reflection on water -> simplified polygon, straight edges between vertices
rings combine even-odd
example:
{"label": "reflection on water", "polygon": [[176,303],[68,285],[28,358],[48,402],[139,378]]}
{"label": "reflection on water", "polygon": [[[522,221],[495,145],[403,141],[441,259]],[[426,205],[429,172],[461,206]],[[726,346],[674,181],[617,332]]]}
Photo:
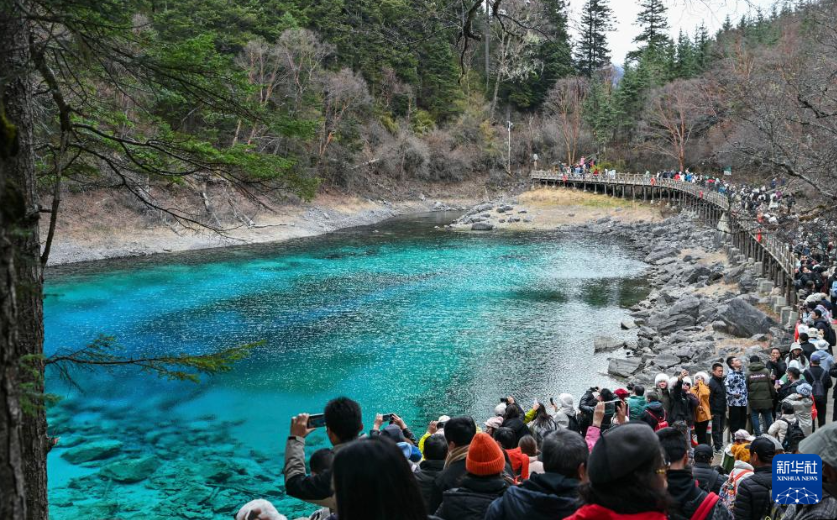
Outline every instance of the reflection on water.
{"label": "reflection on water", "polygon": [[[319,411],[329,398],[343,393],[361,402],[367,426],[377,412],[399,412],[418,433],[431,418],[466,412],[484,421],[501,395],[514,394],[526,402],[568,391],[577,396],[590,384],[611,384],[605,375],[606,357],[592,355],[592,337],[618,334],[624,311],[648,290],[638,275],[643,265],[617,242],[550,232],[470,234],[436,230],[433,225],[454,218],[449,214],[404,219],[295,242],[64,267],[49,272],[45,313],[47,351],[82,346],[100,334],[114,335],[128,351],[138,354],[201,352],[257,341],[265,343],[230,373],[210,378],[200,385],[167,382],[130,371],[87,373],[80,378],[85,395],[68,388],[48,374],[48,390],[65,398],[49,412],[52,435],[62,435],[62,442],[49,456],[51,510],[54,518],[82,518],[117,515],[121,518],[170,518],[173,511],[185,511],[197,518],[228,518],[234,507],[258,496],[269,497],[290,517],[311,509],[283,495],[280,472],[290,416],[303,411]],[[121,444],[114,453],[74,464],[65,458],[71,449],[116,441]],[[310,451],[328,442],[320,430],[309,439]]]}

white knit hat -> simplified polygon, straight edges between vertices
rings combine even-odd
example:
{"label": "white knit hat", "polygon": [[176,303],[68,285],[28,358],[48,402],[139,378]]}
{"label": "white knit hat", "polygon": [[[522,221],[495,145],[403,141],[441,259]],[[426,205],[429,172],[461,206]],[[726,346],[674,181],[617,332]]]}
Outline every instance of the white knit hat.
{"label": "white knit hat", "polygon": [[654,384],[656,388],[658,386],[660,382],[664,382],[662,381],[668,382],[668,377],[665,373],[660,373],[655,376],[655,382]]}
{"label": "white knit hat", "polygon": [[705,382],[703,383],[708,383],[710,380],[708,373],[701,371],[702,372],[697,372],[695,375],[695,379],[701,379]]}
{"label": "white knit hat", "polygon": [[254,510],[258,510],[261,512],[255,518],[258,520],[288,520],[285,516],[279,514],[274,505],[269,501],[262,499],[257,499],[245,504],[238,512],[235,517],[236,520],[248,520],[253,517],[250,516]]}

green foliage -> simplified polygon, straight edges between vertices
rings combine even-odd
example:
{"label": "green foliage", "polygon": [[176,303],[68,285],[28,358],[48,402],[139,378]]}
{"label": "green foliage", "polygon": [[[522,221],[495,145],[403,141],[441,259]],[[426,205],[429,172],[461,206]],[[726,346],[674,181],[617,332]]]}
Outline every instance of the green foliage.
{"label": "green foliage", "polygon": [[429,40],[418,49],[418,61],[421,72],[417,94],[417,103],[428,111],[439,121],[445,121],[462,112],[459,103],[464,97],[458,82],[459,74],[454,55],[453,49],[443,37],[439,35]]}
{"label": "green foliage", "polygon": [[668,31],[667,9],[663,0],[642,0],[639,2],[642,9],[637,18],[637,23],[642,29],[641,33],[633,41],[640,46],[637,50],[628,53],[627,58],[630,60],[634,60],[640,57],[646,50],[664,46],[669,42]]}
{"label": "green foliage", "polygon": [[412,130],[417,134],[422,135],[431,132],[435,127],[434,118],[430,113],[422,109],[418,109],[413,115],[410,122]]}
{"label": "green foliage", "polygon": [[617,111],[610,87],[605,82],[609,80],[596,78],[590,82],[590,89],[586,97],[582,108],[584,117],[591,130],[599,152],[612,140],[614,132],[617,126]]}
{"label": "green foliage", "polygon": [[100,335],[88,345],[76,350],[60,349],[54,354],[40,360],[44,365],[56,369],[60,377],[70,384],[75,384],[75,372],[97,369],[114,369],[120,367],[132,367],[164,379],[177,381],[200,382],[200,376],[229,372],[236,363],[248,357],[254,348],[265,343],[260,342],[225,348],[213,353],[198,355],[179,353],[168,355],[146,355],[131,353],[117,343],[113,336]]}
{"label": "green foliage", "polygon": [[580,22],[580,37],[575,49],[575,59],[577,71],[590,78],[594,72],[608,64],[610,60],[610,52],[607,42],[607,33],[613,29],[612,20],[613,15],[607,0],[586,0],[582,10]]}

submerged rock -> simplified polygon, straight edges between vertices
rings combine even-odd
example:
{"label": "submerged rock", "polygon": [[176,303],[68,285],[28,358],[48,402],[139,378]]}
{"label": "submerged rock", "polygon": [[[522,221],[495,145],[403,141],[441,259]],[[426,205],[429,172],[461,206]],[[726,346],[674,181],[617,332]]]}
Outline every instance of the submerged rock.
{"label": "submerged rock", "polygon": [[158,458],[152,456],[148,456],[137,459],[125,459],[116,461],[108,464],[100,470],[100,475],[124,483],[134,483],[144,480],[153,474],[156,470],[159,464]]}
{"label": "submerged rock", "polygon": [[473,231],[490,231],[494,229],[494,225],[490,223],[486,222],[477,222],[472,224],[471,229]]}
{"label": "submerged rock", "polygon": [[105,440],[86,443],[81,445],[67,450],[61,456],[66,460],[74,464],[109,458],[117,454],[121,450],[123,443],[119,441],[111,440]]}

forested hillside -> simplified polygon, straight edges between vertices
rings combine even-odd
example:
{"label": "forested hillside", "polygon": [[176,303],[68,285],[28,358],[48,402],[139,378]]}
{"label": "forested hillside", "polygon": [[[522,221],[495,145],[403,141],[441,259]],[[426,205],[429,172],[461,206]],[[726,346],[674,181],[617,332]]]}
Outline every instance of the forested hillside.
{"label": "forested hillside", "polygon": [[[670,39],[665,0],[643,0],[639,35],[619,78],[610,64],[608,38],[613,16],[607,0],[586,0],[579,20],[568,20],[566,0],[496,0],[466,2],[421,0],[352,1],[252,0],[109,1],[101,5],[78,0],[42,5],[34,47],[41,84],[34,94],[41,125],[36,127],[43,189],[50,191],[113,188],[131,193],[143,203],[155,207],[155,190],[161,183],[206,197],[205,182],[222,164],[221,183],[247,200],[269,193],[295,193],[309,199],[321,185],[359,194],[409,182],[449,182],[472,178],[498,184],[531,169],[533,153],[540,156],[542,166],[591,156],[623,170],[690,169],[714,173],[727,166],[746,174],[815,176],[828,173],[835,162],[825,155],[833,136],[833,101],[825,90],[832,82],[835,2],[778,2],[774,10],[727,22],[712,36],[703,25]],[[173,211],[174,219],[202,221],[202,215]],[[571,39],[568,26],[579,27],[579,37]],[[59,90],[64,105],[53,100]]]}

